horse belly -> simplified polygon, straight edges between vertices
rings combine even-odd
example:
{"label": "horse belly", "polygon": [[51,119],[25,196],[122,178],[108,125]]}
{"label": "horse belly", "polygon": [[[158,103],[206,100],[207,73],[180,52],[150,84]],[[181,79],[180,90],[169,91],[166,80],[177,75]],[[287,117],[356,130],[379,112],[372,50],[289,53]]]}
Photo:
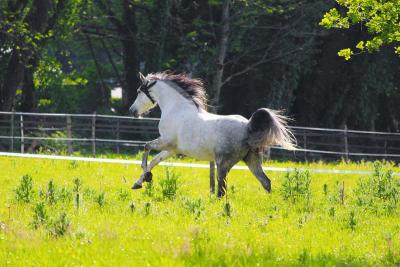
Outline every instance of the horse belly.
{"label": "horse belly", "polygon": [[213,138],[206,134],[204,129],[192,129],[192,131],[183,133],[181,137],[178,142],[178,152],[187,156],[200,160],[214,160],[214,147],[212,144]]}

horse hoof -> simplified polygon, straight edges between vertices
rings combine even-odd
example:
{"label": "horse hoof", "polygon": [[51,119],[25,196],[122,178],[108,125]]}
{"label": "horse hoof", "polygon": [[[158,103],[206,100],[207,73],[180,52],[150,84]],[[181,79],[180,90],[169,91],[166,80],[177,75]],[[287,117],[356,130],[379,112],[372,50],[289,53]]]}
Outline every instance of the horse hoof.
{"label": "horse hoof", "polygon": [[152,180],[152,173],[150,172],[146,172],[144,175],[144,179],[142,179],[146,182],[151,182]]}
{"label": "horse hoof", "polygon": [[132,187],[133,190],[142,188],[142,185],[137,183],[134,183],[134,185]]}

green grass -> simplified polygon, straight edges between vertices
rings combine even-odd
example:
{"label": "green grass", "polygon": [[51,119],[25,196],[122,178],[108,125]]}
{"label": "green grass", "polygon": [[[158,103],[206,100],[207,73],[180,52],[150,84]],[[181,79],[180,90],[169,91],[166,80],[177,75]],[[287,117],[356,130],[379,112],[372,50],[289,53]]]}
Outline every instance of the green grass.
{"label": "green grass", "polygon": [[[374,208],[357,204],[357,194],[354,190],[360,178],[369,179],[358,175],[311,174],[311,184],[306,182],[295,190],[291,190],[286,173],[272,172],[267,173],[272,181],[273,192],[267,195],[249,171],[234,170],[230,172],[228,182],[229,211],[226,206],[225,198],[220,200],[209,195],[208,170],[202,169],[157,167],[153,172],[153,184],[138,191],[129,190],[131,186],[140,173],[140,166],[134,165],[112,164],[0,157],[0,266],[228,266],[295,266],[300,265],[323,266],[364,266],[373,265],[398,266],[400,262],[400,209],[397,201],[389,212],[386,199],[372,199]],[[373,163],[306,164],[277,162],[268,162],[267,166],[315,168],[373,170]],[[297,179],[307,179],[306,174],[289,177],[293,183]],[[386,162],[384,166],[398,172],[398,168]],[[343,203],[341,194],[343,181],[345,185]],[[29,190],[29,179],[27,175],[32,178],[32,190]],[[26,185],[21,189],[20,184],[23,176]]]}

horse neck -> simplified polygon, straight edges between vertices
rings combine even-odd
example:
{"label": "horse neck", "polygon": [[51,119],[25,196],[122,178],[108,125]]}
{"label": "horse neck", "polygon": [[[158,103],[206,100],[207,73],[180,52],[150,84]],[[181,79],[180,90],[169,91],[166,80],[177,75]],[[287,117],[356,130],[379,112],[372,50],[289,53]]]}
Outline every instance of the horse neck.
{"label": "horse neck", "polygon": [[155,90],[154,95],[162,113],[167,113],[176,109],[187,112],[198,112],[197,108],[191,100],[189,100],[180,94],[173,88],[163,82],[158,85],[157,90]]}

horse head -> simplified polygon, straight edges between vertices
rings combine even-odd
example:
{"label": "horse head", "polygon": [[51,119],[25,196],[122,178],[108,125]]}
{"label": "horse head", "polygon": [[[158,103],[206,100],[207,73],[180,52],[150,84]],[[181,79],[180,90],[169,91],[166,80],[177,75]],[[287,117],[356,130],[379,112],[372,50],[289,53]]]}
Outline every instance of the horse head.
{"label": "horse head", "polygon": [[137,96],[134,102],[129,109],[130,113],[135,117],[139,117],[139,116],[155,107],[157,104],[156,100],[154,98],[151,93],[151,88],[155,85],[157,81],[156,80],[152,80],[146,79],[146,78],[143,74],[139,72],[139,77],[141,81],[141,85],[139,87],[137,91]]}

